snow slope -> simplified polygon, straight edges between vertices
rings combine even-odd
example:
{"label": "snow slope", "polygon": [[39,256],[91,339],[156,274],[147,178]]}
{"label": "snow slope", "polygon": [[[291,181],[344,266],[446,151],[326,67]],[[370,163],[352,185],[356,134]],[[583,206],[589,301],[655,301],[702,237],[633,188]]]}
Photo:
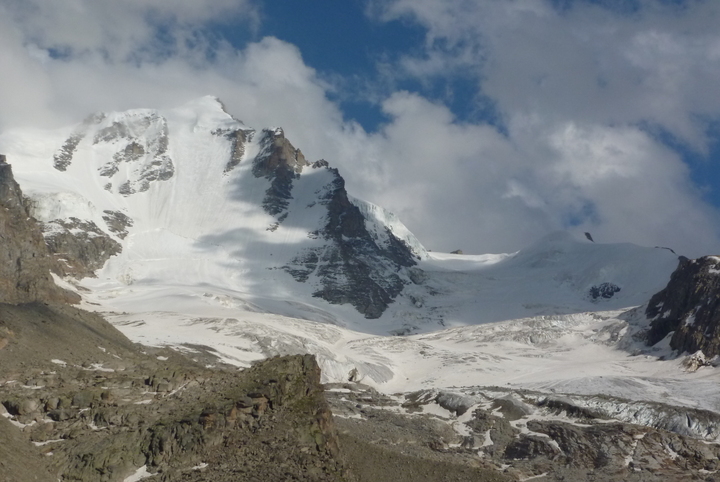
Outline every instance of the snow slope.
{"label": "snow slope", "polygon": [[[600,244],[577,240],[566,232],[557,232],[514,254],[484,255],[475,256],[432,253],[418,264],[429,276],[426,282],[405,291],[414,297],[421,309],[432,313],[442,326],[456,326],[492,322],[541,315],[552,315],[618,309],[642,304],[666,285],[670,275],[678,263],[677,257],[667,250],[641,247],[630,244]],[[615,286],[618,290],[610,298],[592,297],[591,290],[604,284]],[[399,310],[392,314],[398,318],[413,316],[413,309]],[[405,323],[413,331],[417,331],[420,324]]]}

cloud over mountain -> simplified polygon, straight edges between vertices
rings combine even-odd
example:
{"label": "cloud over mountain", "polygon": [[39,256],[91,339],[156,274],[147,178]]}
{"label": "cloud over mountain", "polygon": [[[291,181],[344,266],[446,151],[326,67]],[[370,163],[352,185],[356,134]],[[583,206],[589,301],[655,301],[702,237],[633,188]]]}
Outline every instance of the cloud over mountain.
{"label": "cloud over mountain", "polygon": [[[387,26],[399,21],[425,28],[425,43],[383,62],[367,79],[385,78],[372,93],[357,93],[378,104],[387,121],[368,132],[350,118],[335,99],[344,84],[307,64],[300,47],[262,33],[263,20],[271,13],[262,2],[126,2],[121,6],[105,2],[75,1],[50,2],[0,0],[0,61],[5,67],[0,88],[0,130],[18,126],[69,124],[93,111],[172,106],[204,94],[218,95],[235,115],[254,126],[281,126],[310,159],[328,158],[347,174],[349,192],[392,209],[431,249],[448,250],[460,247],[469,252],[513,251],[557,228],[591,232],[603,241],[630,241],[647,245],[670,245],[691,257],[715,250],[719,240],[717,207],[709,203],[703,186],[685,155],[712,153],[720,110],[720,88],[715,81],[720,73],[720,35],[715,33],[720,7],[709,1],[662,2],[638,1],[623,9],[587,1],[557,2],[399,0],[369,3],[370,20]],[[231,43],[217,26],[247,31],[247,42]],[[471,92],[462,113],[454,106],[458,85]],[[408,90],[400,81],[410,79],[419,87]]]}

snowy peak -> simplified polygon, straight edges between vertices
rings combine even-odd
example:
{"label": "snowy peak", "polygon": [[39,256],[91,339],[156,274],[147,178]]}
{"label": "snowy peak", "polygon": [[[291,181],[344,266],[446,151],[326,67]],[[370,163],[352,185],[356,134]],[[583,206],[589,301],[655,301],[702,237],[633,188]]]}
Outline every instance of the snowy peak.
{"label": "snowy peak", "polygon": [[[177,169],[170,147],[170,131],[167,118],[158,111],[146,109],[136,109],[108,114],[98,113],[89,117],[72,132],[63,145],[53,156],[55,169],[66,172],[78,158],[80,163],[87,164],[88,160],[81,157],[89,152],[95,161],[98,177],[105,178],[104,189],[126,196],[147,191],[152,183],[171,180]],[[225,137],[231,144],[230,157],[225,166],[225,172],[232,170],[240,161],[244,153],[245,144],[253,131],[246,128],[226,112],[220,101],[212,97],[204,97],[175,110],[170,115],[192,123],[192,130],[197,131],[213,126],[212,135]]]}
{"label": "snowy peak", "polygon": [[[35,158],[31,164],[51,168],[52,176],[43,175],[43,189],[32,189],[37,216],[45,223],[47,244],[61,256],[67,268],[61,274],[84,278],[104,266],[98,277],[134,285],[166,282],[218,286],[263,299],[262,306],[277,306],[278,300],[295,299],[321,304],[320,312],[333,309],[326,303],[352,306],[362,317],[378,318],[411,281],[404,270],[416,263],[413,251],[394,231],[411,240],[411,233],[395,218],[389,226],[391,215],[371,216],[360,201],[351,201],[340,173],[323,160],[311,164],[278,127],[254,131],[226,112],[220,100],[208,96],[171,110],[138,109],[93,115],[76,127],[54,151],[51,163]],[[333,319],[328,313],[312,317]],[[37,179],[37,171],[28,176]]]}
{"label": "snowy peak", "polygon": [[323,159],[311,163],[279,128],[253,130],[228,113],[215,97],[204,97],[170,110],[139,109],[91,116],[72,131],[42,137],[44,144],[38,148],[38,135],[19,141],[0,136],[0,147],[34,146],[9,152],[18,162],[17,177],[31,198],[35,216],[44,223],[47,243],[67,268],[61,274],[82,277],[97,273],[97,282],[83,281],[90,290],[105,290],[121,311],[129,308],[122,297],[146,290],[189,293],[242,299],[242,305],[285,315],[352,326],[376,333],[409,333],[530,316],[564,314],[640,305],[662,288],[678,261],[669,251],[628,245],[606,245],[576,240],[564,232],[554,234],[513,255],[456,255],[429,252],[396,217],[382,208],[350,196],[340,172]]}

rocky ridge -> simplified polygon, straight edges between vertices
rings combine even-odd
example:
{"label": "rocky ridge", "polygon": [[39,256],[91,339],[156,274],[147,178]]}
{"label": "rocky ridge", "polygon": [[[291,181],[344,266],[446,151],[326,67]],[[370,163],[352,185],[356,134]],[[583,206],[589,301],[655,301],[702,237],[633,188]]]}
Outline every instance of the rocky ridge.
{"label": "rocky ridge", "polygon": [[312,295],[337,304],[350,304],[367,318],[378,318],[412,280],[413,273],[421,271],[416,268],[414,272],[409,269],[417,264],[416,257],[407,244],[385,228],[385,243],[370,234],[366,226],[367,220],[358,207],[350,201],[345,186],[345,182],[337,170],[324,164],[314,164],[314,168],[327,170],[333,178],[318,202],[327,207],[326,223],[321,229],[311,234],[325,240],[327,244],[320,248],[312,248],[304,250],[283,268],[299,282],[303,282],[313,275],[319,287]]}
{"label": "rocky ridge", "polygon": [[36,220],[32,218],[26,201],[13,175],[11,166],[7,164],[5,156],[0,155],[0,257],[3,261],[0,265],[0,302],[9,303],[24,303],[36,301],[78,301],[79,297],[56,286],[49,271],[56,266],[48,256],[48,251]]}
{"label": "rocky ridge", "polygon": [[720,355],[720,258],[713,256],[707,256],[693,260],[681,258],[678,268],[672,275],[667,287],[652,297],[647,306],[646,315],[652,322],[647,335],[648,344],[653,345],[670,336],[669,347],[681,353],[702,351],[705,357],[710,358]]}

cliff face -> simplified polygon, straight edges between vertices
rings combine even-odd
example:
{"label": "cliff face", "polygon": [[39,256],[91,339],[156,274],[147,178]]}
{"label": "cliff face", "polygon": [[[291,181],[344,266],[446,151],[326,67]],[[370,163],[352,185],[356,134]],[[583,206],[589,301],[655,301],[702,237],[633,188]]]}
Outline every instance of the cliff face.
{"label": "cliff face", "polygon": [[693,260],[682,258],[667,287],[652,297],[645,314],[651,320],[651,328],[648,334],[648,343],[652,345],[660,341],[673,331],[670,347],[681,352],[694,353],[700,349],[708,359],[720,354],[720,257],[706,256]]}
{"label": "cliff face", "polygon": [[42,300],[62,302],[79,301],[77,296],[59,288],[54,283],[50,274],[51,262],[39,225],[30,215],[19,187],[14,178],[11,167],[6,161],[5,156],[0,155],[0,261],[0,302],[15,304]]}
{"label": "cliff face", "polygon": [[326,161],[322,160],[309,164],[300,150],[293,147],[281,129],[263,131],[260,140],[261,150],[254,160],[253,172],[256,177],[263,177],[271,181],[263,202],[263,209],[278,220],[269,230],[275,231],[288,217],[293,197],[293,190],[296,184],[303,185],[301,175],[305,169],[324,171],[328,180],[327,184],[315,192],[317,196],[308,207],[318,204],[326,208],[323,225],[308,234],[311,239],[321,239],[325,241],[322,246],[303,250],[282,268],[298,282],[306,282],[312,277],[311,281],[316,287],[313,296],[335,304],[349,304],[369,319],[379,318],[410,281],[407,269],[416,265],[415,257],[407,244],[399,239],[385,226],[384,243],[369,232],[365,215],[349,198],[344,181],[337,169],[331,168]]}

